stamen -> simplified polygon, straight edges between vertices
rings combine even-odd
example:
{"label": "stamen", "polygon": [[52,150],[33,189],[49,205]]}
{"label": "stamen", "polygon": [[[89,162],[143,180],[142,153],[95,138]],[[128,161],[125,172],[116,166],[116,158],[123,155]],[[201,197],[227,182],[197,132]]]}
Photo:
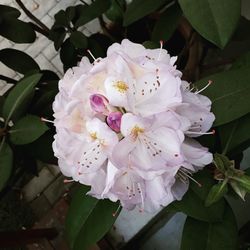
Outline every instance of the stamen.
{"label": "stamen", "polygon": [[89,49],[87,51],[91,57],[92,57],[95,62],[96,60],[96,59]]}
{"label": "stamen", "polygon": [[184,174],[184,175],[195,183],[200,187],[202,187],[202,184],[200,183],[196,180],[190,175],[184,171],[180,169],[180,171],[179,169],[180,173]]}
{"label": "stamen", "polygon": [[160,40],[160,51],[158,56],[157,61],[159,61],[162,53],[163,45],[163,40]]}
{"label": "stamen", "polygon": [[212,80],[209,80],[207,85],[205,86],[201,89],[195,92],[195,94],[198,94],[202,92],[203,91],[212,84]]}
{"label": "stamen", "polygon": [[185,132],[189,134],[200,135],[214,135],[215,134],[215,130],[210,131],[212,132],[201,132],[189,131]]}
{"label": "stamen", "polygon": [[41,117],[41,119],[40,117],[41,121],[54,124],[54,121],[49,120],[45,118]]}
{"label": "stamen", "polygon": [[65,184],[74,182],[74,180],[72,179],[64,179],[63,181]]}
{"label": "stamen", "polygon": [[116,217],[118,213],[122,206],[121,205],[120,203],[116,211],[111,214],[113,215],[111,216]]}

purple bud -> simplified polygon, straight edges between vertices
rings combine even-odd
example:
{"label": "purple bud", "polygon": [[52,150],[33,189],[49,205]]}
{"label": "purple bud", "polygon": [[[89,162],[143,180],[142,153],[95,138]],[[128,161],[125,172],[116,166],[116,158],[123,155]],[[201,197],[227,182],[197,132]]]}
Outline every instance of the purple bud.
{"label": "purple bud", "polygon": [[107,107],[108,101],[106,97],[100,94],[94,94],[90,96],[90,103],[91,107],[95,112],[102,113],[107,113]]}
{"label": "purple bud", "polygon": [[118,112],[112,112],[108,115],[107,120],[107,122],[110,128],[116,132],[120,132],[120,128],[121,124],[122,113],[117,111]]}

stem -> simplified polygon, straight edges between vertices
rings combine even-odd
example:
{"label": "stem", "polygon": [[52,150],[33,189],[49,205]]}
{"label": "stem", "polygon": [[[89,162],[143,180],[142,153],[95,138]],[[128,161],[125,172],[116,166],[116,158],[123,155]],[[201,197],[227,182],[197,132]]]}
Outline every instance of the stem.
{"label": "stem", "polygon": [[21,0],[16,0],[16,2],[28,17],[36,23],[44,30],[47,32],[49,32],[49,28],[37,18],[28,10],[22,2]]}
{"label": "stem", "polygon": [[13,84],[17,83],[17,80],[13,79],[3,75],[0,75],[0,80],[6,81],[8,83],[13,83]]}
{"label": "stem", "polygon": [[233,137],[235,131],[238,125],[239,121],[236,121],[236,122],[229,136],[226,144],[222,153],[222,155],[226,155],[227,152]]}
{"label": "stem", "polygon": [[44,30],[45,29],[39,28],[41,27],[31,22],[30,23],[31,25],[34,30],[43,35],[49,39],[50,39],[49,34],[50,33]]}

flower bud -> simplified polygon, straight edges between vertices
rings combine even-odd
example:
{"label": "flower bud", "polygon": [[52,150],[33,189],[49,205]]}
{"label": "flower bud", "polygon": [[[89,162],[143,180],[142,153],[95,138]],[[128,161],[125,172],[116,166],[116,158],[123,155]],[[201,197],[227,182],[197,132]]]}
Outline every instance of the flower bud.
{"label": "flower bud", "polygon": [[107,120],[107,122],[110,128],[116,132],[120,132],[120,128],[121,124],[122,113],[118,111],[114,112],[112,112],[108,115]]}
{"label": "flower bud", "polygon": [[106,97],[100,94],[94,94],[90,96],[90,103],[91,107],[95,112],[99,113],[103,113],[103,114],[108,112],[107,107],[108,101]]}

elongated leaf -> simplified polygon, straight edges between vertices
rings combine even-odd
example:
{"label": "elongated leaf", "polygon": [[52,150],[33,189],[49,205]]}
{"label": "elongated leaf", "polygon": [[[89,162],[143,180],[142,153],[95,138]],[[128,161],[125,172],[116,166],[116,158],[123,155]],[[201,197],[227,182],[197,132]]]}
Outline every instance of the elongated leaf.
{"label": "elongated leaf", "polygon": [[124,15],[124,26],[127,26],[140,19],[149,14],[153,12],[165,4],[166,4],[171,1],[167,0],[156,0],[152,1],[138,0],[133,0],[132,3],[130,3]]}
{"label": "elongated leaf", "polygon": [[12,169],[13,155],[12,151],[10,147],[7,143],[2,143],[0,140],[0,191],[3,189],[7,182],[11,174]]}
{"label": "elongated leaf", "polygon": [[3,17],[5,16],[8,17],[18,18],[21,14],[21,12],[17,9],[9,6],[3,5],[0,4],[0,16]]}
{"label": "elongated leaf", "polygon": [[[243,55],[236,60],[233,64],[231,68],[232,69],[237,69],[245,67],[250,67],[250,51],[249,51]],[[250,21],[249,22],[250,24]],[[249,26],[250,28],[250,25]]]}
{"label": "elongated leaf", "polygon": [[178,4],[176,3],[170,7],[162,13],[159,19],[156,23],[152,33],[152,40],[160,42],[158,41],[162,40],[169,40],[177,27],[179,21],[181,16],[182,16],[182,12]]}
{"label": "elongated leaf", "polygon": [[79,6],[77,9],[77,11],[80,15],[80,16],[76,22],[75,25],[75,27],[79,27],[100,16],[110,8],[111,4],[111,0],[97,0],[92,3],[92,4],[88,6],[84,5]]}
{"label": "elongated leaf", "polygon": [[226,182],[222,182],[213,186],[210,191],[205,202],[205,205],[208,206],[212,205],[212,204],[217,202],[219,200],[226,194],[228,190],[227,184]]}
{"label": "elongated leaf", "polygon": [[42,75],[40,74],[36,74],[23,78],[20,82],[16,84],[14,88],[12,89],[7,97],[3,107],[3,117],[5,118],[6,122],[6,123],[11,119],[17,120],[16,119],[22,114],[29,103],[30,100],[33,95],[34,91],[34,88],[40,79]]}
{"label": "elongated leaf", "polygon": [[198,81],[196,84],[199,88],[204,85],[209,81],[207,80],[212,80],[213,82],[202,94],[208,96],[212,101],[212,111],[214,112],[216,119],[213,126],[218,126],[230,122],[239,118],[250,112],[250,68],[246,67],[235,70],[231,70],[209,76]]}
{"label": "elongated leaf", "polygon": [[30,43],[34,42],[36,37],[36,33],[35,32],[30,24],[17,19],[11,18],[4,18],[0,24],[0,35],[16,43]]}
{"label": "elongated leaf", "polygon": [[70,41],[75,47],[76,48],[87,48],[88,44],[88,42],[87,38],[83,33],[79,31],[76,31],[72,33],[70,37]]}
{"label": "elongated leaf", "polygon": [[25,53],[21,51],[13,49],[2,49],[4,50],[0,50],[0,61],[7,66],[12,69],[20,73],[25,74],[33,70],[40,70],[39,66],[38,65],[35,61],[35,60]]}
{"label": "elongated leaf", "polygon": [[111,0],[112,3],[111,4],[110,8],[106,11],[105,15],[107,16],[109,20],[116,22],[121,22],[123,18],[123,14],[126,6],[126,1],[124,0]]}
{"label": "elongated leaf", "polygon": [[223,217],[223,222],[212,223],[208,223],[204,222],[188,217],[187,218],[184,226],[183,233],[182,237],[181,250],[199,250],[203,249],[208,250],[237,250],[237,240],[238,234],[237,225],[235,217],[231,208],[230,208],[228,204]]}
{"label": "elongated leaf", "polygon": [[226,45],[229,40],[234,32],[240,17],[241,5],[241,0],[179,0],[180,5],[186,17],[195,29],[204,37],[211,42],[222,48]]}
{"label": "elongated leaf", "polygon": [[31,115],[27,115],[21,119],[16,122],[14,126],[10,129],[9,134],[10,132],[10,139],[13,144],[20,145],[31,143],[37,139],[49,129],[46,125],[47,124],[43,123],[39,117]]}
{"label": "elongated leaf", "polygon": [[239,150],[243,150],[247,148],[250,144],[250,132],[249,134],[250,128],[250,114],[248,114],[236,120],[218,127],[218,131],[217,131],[220,136],[221,144],[223,149],[226,149],[225,148],[228,143],[227,149],[225,153],[229,153],[230,154]]}
{"label": "elongated leaf", "polygon": [[199,174],[194,175],[194,179],[198,181],[202,185],[200,188],[196,183],[191,183],[189,189],[181,201],[176,201],[170,204],[166,209],[170,211],[182,212],[193,218],[204,221],[208,222],[212,222],[221,221],[224,213],[225,200],[221,200],[215,204],[214,204],[209,207],[205,207],[205,201],[208,194],[211,188],[215,183],[208,171],[204,170],[197,173]]}
{"label": "elongated leaf", "polygon": [[112,216],[113,212],[117,210],[117,204],[111,202],[107,200],[98,200],[92,197],[86,195],[88,188],[84,187],[80,187],[75,194],[72,201],[66,220],[66,231],[68,240],[72,249],[79,249],[83,250],[103,237],[106,232],[110,229],[116,218]]}

